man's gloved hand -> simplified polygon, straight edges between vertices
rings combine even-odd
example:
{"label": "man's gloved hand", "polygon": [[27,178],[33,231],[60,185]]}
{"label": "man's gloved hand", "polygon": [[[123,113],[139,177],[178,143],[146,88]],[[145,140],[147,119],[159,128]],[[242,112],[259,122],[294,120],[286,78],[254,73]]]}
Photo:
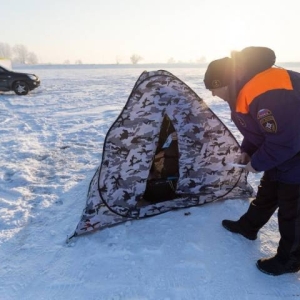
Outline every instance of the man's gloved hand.
{"label": "man's gloved hand", "polygon": [[249,161],[245,168],[246,171],[254,173],[259,173],[259,171],[257,171],[252,167],[251,162],[252,161]]}
{"label": "man's gloved hand", "polygon": [[250,157],[246,152],[242,152],[239,158],[238,159],[238,163],[240,164],[244,164],[246,165],[249,161],[250,163],[251,158]]}

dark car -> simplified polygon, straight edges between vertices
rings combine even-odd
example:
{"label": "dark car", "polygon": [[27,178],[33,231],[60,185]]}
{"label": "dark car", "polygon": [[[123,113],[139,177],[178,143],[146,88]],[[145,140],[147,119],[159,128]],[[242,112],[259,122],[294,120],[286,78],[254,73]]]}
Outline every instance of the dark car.
{"label": "dark car", "polygon": [[0,67],[0,91],[13,91],[18,95],[24,95],[28,94],[28,92],[36,88],[40,85],[40,81],[39,77],[33,74],[22,73],[11,71],[1,66]]}

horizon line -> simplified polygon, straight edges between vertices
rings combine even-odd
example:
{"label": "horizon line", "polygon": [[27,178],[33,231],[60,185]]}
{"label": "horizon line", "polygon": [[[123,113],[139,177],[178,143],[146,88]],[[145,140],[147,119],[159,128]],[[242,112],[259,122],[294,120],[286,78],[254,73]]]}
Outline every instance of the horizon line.
{"label": "horizon line", "polygon": [[[121,63],[72,63],[68,64],[62,63],[52,63],[47,63],[28,64],[12,63],[13,68],[14,67],[24,67],[28,66],[32,67],[37,66],[97,66],[118,67],[133,67],[154,66],[160,66],[158,65],[165,66],[173,67],[184,66],[193,66],[197,67],[200,66],[204,67],[208,65],[210,63],[208,62],[199,63],[193,62],[189,62],[167,63],[137,63],[139,64],[125,63],[123,64]],[[274,64],[274,66],[278,66],[281,64],[300,64],[300,61],[286,61],[282,62],[279,62]]]}

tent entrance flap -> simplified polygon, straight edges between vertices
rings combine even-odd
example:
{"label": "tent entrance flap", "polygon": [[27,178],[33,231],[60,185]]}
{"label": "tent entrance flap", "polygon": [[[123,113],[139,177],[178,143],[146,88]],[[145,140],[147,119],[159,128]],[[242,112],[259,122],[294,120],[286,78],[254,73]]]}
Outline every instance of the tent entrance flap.
{"label": "tent entrance flap", "polygon": [[146,188],[143,197],[143,202],[150,204],[162,202],[175,199],[176,197],[176,188],[179,175],[179,156],[177,134],[173,125],[168,115],[165,115],[162,124],[157,147],[147,181]]}

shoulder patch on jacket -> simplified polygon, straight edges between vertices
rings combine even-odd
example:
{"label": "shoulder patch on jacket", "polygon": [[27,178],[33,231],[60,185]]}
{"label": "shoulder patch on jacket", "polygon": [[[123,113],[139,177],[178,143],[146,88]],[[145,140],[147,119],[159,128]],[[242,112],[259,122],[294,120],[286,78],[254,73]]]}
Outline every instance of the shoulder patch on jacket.
{"label": "shoulder patch on jacket", "polygon": [[259,119],[260,124],[265,131],[272,133],[276,133],[277,131],[277,124],[275,119],[270,110],[266,109],[262,109],[258,111],[257,116],[258,121]]}
{"label": "shoulder patch on jacket", "polygon": [[271,111],[267,109],[262,109],[258,111],[257,115],[257,119],[259,120],[267,116],[272,115]]}

